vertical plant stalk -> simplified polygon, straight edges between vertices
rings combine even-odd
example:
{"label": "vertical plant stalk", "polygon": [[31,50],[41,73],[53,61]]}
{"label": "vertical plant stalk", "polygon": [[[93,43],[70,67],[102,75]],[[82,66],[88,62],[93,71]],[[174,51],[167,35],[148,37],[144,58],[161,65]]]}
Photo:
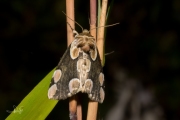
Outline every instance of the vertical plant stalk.
{"label": "vertical plant stalk", "polygon": [[[96,39],[96,29],[94,29],[93,28],[96,28],[96,22],[97,20],[96,19],[97,15],[96,17],[97,6],[96,8],[97,4],[96,6],[96,0],[90,0],[90,27],[91,32],[90,30],[91,36],[92,34]],[[93,29],[92,31],[91,29],[92,29]]]}
{"label": "vertical plant stalk", "polygon": [[[96,11],[97,11],[96,7],[97,9],[96,0],[90,0],[90,28],[91,32],[90,30],[91,35],[95,37],[96,39],[96,29],[94,29],[92,28],[96,28],[96,20],[97,22],[96,17]],[[98,102],[95,102],[90,100],[88,104],[88,107],[87,120],[96,120],[97,116],[98,106]]]}
{"label": "vertical plant stalk", "polygon": [[77,120],[82,120],[82,106],[79,100],[77,98]]}
{"label": "vertical plant stalk", "polygon": [[[97,45],[101,61],[101,64],[104,65],[103,58],[104,60],[104,32],[105,28],[104,27],[100,27],[99,29],[98,27],[97,41]],[[97,116],[98,106],[98,102],[90,101],[89,100],[88,109],[87,120],[96,120]],[[96,0],[90,0],[90,27],[91,29],[96,27]],[[102,0],[102,5],[100,17],[99,26],[105,26],[106,19],[106,15],[108,0]],[[96,39],[96,29],[94,29],[90,31],[92,36],[93,35]]]}
{"label": "vertical plant stalk", "polygon": [[[73,29],[75,28],[75,24],[74,21],[73,21],[69,19],[70,18],[73,19],[74,20],[74,0],[66,0],[66,14],[69,18],[67,18],[66,16],[66,21],[70,24]],[[67,23],[67,45],[69,46],[71,42],[72,42],[74,38],[73,33],[69,25]]]}
{"label": "vertical plant stalk", "polygon": [[[70,120],[77,120],[77,111],[76,113],[77,109],[77,100],[76,96],[72,96],[69,100],[69,114]],[[74,39],[73,32],[71,28],[70,27],[70,26],[74,29],[75,29],[75,25],[74,21],[73,21],[66,17],[66,21],[71,25],[69,26],[67,23],[67,46],[69,46]],[[66,0],[66,15],[72,19],[74,20],[74,0]]]}
{"label": "vertical plant stalk", "polygon": [[76,114],[77,108],[77,101],[76,96],[77,95],[73,96],[70,98],[69,99],[69,114],[70,120],[77,120],[77,112]]}
{"label": "vertical plant stalk", "polygon": [[[105,27],[100,27],[99,29],[98,27],[97,41],[97,45],[99,52],[102,66],[103,64],[104,66],[104,35]],[[102,0],[102,6],[101,10],[100,19],[98,26],[105,26],[106,20],[106,14],[107,8],[108,0]]]}

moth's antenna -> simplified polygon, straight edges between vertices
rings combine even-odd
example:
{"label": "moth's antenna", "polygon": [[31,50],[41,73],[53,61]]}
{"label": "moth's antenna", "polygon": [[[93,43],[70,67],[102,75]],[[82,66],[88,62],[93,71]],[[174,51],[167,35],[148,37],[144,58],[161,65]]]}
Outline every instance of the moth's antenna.
{"label": "moth's antenna", "polygon": [[107,55],[109,55],[111,54],[115,52],[113,51],[109,53],[105,53],[105,57]]}
{"label": "moth's antenna", "polygon": [[67,23],[70,27],[74,34],[78,35],[77,31],[74,30],[68,22]]}
{"label": "moth's antenna", "polygon": [[70,27],[72,31],[74,30],[68,22],[67,23]]}
{"label": "moth's antenna", "polygon": [[83,32],[83,27],[78,23],[74,20],[69,17],[68,17],[62,10],[63,14],[65,14],[65,16],[69,18],[69,19],[73,21],[80,27],[81,27],[81,28]]}
{"label": "moth's antenna", "polygon": [[90,29],[90,31],[94,29],[96,29],[102,27],[108,27],[113,26],[118,24],[120,23],[116,23],[114,24],[103,26],[101,26]]}

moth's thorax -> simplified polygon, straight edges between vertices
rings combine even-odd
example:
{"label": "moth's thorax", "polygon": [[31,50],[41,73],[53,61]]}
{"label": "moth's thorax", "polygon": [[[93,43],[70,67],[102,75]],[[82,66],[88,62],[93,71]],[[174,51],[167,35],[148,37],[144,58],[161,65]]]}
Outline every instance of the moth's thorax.
{"label": "moth's thorax", "polygon": [[78,44],[79,42],[78,47],[85,52],[89,52],[90,50],[95,48],[96,44],[95,42],[95,38],[89,33],[90,32],[86,30],[82,30],[84,31],[75,37],[75,38],[78,42]]}
{"label": "moth's thorax", "polygon": [[71,43],[71,47],[70,48],[71,52],[69,52],[73,54],[71,54],[72,58],[73,59],[74,59],[78,57],[80,51],[82,51],[86,53],[91,56],[92,59],[95,60],[97,56],[97,51],[95,39],[89,32],[88,30],[83,30],[83,32],[79,34],[78,33],[75,37],[75,40]]}

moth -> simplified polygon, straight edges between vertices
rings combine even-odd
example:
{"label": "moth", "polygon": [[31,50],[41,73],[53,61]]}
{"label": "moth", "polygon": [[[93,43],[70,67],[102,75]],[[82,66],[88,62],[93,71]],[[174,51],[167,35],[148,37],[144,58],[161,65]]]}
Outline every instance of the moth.
{"label": "moth", "polygon": [[104,88],[104,80],[103,67],[102,67],[100,58],[98,50],[96,44],[95,38],[90,34],[88,30],[84,29],[81,34],[74,30],[72,31],[75,35],[73,42],[71,43],[65,52],[57,66],[56,70],[55,70],[51,80],[49,89],[48,90],[48,97],[49,99],[62,100],[66,99],[80,92],[89,94],[88,95],[89,99],[102,103],[104,99],[105,95]]}

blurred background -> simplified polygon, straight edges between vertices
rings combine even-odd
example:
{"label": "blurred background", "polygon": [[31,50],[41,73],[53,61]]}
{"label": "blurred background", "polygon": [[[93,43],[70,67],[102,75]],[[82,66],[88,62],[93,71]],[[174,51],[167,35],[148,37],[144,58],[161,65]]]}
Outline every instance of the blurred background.
{"label": "blurred background", "polygon": [[[179,51],[180,19],[180,0],[174,0],[169,1],[159,0],[115,0],[109,17],[108,24],[113,24],[119,22],[121,24],[107,28],[107,32],[105,46],[106,53],[114,51],[114,53],[106,56],[106,61],[104,70],[106,81],[106,95],[104,103],[99,106],[98,119],[113,120],[180,120],[180,72],[180,55]],[[0,87],[0,119],[5,119],[9,114],[5,110],[13,110],[13,105],[17,106],[26,95],[39,83],[42,78],[56,66],[67,47],[66,38],[66,16],[61,12],[66,10],[65,5],[65,0],[4,0],[0,0]],[[89,29],[89,1],[75,0],[75,13],[76,21],[82,25],[85,29]],[[60,101],[47,119],[68,119],[68,101]],[[80,32],[82,31],[77,25],[76,30]],[[86,113],[85,109],[83,112]]]}

